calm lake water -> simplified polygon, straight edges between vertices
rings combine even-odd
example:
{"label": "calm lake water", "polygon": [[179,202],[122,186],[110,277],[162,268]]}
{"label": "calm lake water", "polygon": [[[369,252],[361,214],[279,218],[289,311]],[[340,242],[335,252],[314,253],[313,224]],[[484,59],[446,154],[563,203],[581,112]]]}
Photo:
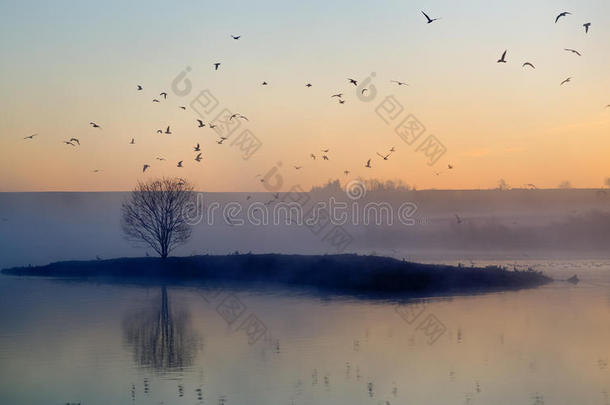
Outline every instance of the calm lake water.
{"label": "calm lake water", "polygon": [[438,298],[405,304],[308,295],[282,291],[260,291],[172,286],[138,286],[0,276],[0,404],[21,405],[80,403],[84,405],[107,404],[287,404],[610,404],[610,261],[523,262],[560,279],[576,273],[583,281],[577,285],[559,282],[535,289],[512,292]]}

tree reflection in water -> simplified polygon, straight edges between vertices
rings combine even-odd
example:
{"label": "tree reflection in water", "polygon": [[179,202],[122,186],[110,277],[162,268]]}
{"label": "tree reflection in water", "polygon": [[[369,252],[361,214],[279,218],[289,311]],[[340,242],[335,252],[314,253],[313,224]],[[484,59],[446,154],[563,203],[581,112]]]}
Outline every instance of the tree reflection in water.
{"label": "tree reflection in water", "polygon": [[193,363],[197,354],[199,339],[192,326],[188,312],[184,310],[171,311],[167,290],[164,285],[161,291],[161,305],[152,307],[132,314],[124,318],[122,327],[125,339],[133,351],[135,363],[141,367],[151,368],[156,371],[174,371],[190,367]]}

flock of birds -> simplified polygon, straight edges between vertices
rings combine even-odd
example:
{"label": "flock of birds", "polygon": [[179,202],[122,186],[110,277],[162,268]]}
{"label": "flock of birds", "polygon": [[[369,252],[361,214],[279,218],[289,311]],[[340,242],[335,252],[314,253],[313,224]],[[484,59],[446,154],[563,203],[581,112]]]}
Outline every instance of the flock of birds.
{"label": "flock of birds", "polygon": [[[199,164],[203,159],[203,153],[198,142],[194,147],[195,156],[193,160]],[[376,152],[377,156],[386,162],[397,149],[393,147],[386,153],[382,153]],[[62,142],[74,148],[80,146],[80,140],[76,138],[71,138]],[[240,113],[236,113],[229,116],[229,121],[236,120],[250,121],[247,117]],[[330,96],[331,99],[336,99],[340,105],[345,103],[344,93],[335,93]],[[152,103],[161,103],[161,100],[165,101],[169,95],[164,91],[159,94],[158,98],[153,98]],[[431,24],[441,19],[440,17],[432,18],[425,12],[422,12],[427,24]],[[155,130],[157,134],[171,135],[172,133],[170,124],[164,129]],[[555,19],[555,24],[573,13],[565,11],[557,15]],[[507,58],[508,50],[504,50],[497,62],[498,63],[508,63]],[[321,149],[321,159],[325,161],[330,160],[328,153],[330,149]],[[406,82],[398,80],[389,80],[397,86],[409,86]],[[535,65],[529,61],[525,61],[522,66],[525,68],[536,69]],[[582,56],[581,52],[577,50],[569,48],[565,48],[566,51],[578,56]],[[207,125],[200,119],[196,119],[196,128],[203,128]],[[102,126],[93,121],[88,124],[94,129],[101,130]],[[369,158],[364,164],[364,168],[371,169],[373,159]],[[351,78],[347,78],[347,83],[358,87],[358,81]],[[145,162],[142,166],[142,173],[151,168],[151,164]],[[583,24],[586,35],[589,31],[592,23],[588,22]],[[216,62],[212,64],[214,71],[218,71],[221,66],[221,62]],[[220,136],[216,143],[222,145],[227,138],[226,136]],[[213,129],[220,124],[213,122],[209,122],[206,127]],[[571,81],[572,77],[568,77],[560,83],[561,87]],[[33,140],[38,134],[36,133],[22,138],[28,140]],[[176,167],[180,168],[184,168],[184,160],[181,160],[176,163]],[[136,88],[138,92],[143,91],[144,87],[139,83]],[[238,41],[241,37],[241,35],[231,35],[232,39]],[[293,165],[295,170],[301,170],[303,166],[297,164]],[[310,159],[316,160],[318,156],[311,152]],[[166,159],[162,157],[156,157],[156,161],[165,161]],[[310,89],[313,85],[308,82],[304,86]],[[346,169],[343,172],[346,176],[350,174],[350,170]],[[129,144],[134,145],[136,140],[132,137]],[[447,170],[453,169],[453,165],[447,164]],[[102,172],[98,168],[91,171],[97,173]],[[266,86],[270,83],[263,81],[261,85]],[[369,90],[364,88],[360,91],[364,93]],[[179,106],[180,109],[186,110],[186,106]],[[261,175],[255,177],[261,177],[260,181],[265,182]],[[434,172],[437,176],[444,172]],[[605,107],[610,109],[610,103]]]}

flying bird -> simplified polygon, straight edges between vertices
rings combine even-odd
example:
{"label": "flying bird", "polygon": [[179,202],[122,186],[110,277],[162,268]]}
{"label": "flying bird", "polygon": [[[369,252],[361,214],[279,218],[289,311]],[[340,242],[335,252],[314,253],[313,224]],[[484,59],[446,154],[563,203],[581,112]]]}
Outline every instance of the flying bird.
{"label": "flying bird", "polygon": [[94,122],[90,122],[89,124],[94,128],[100,128],[101,130],[101,126],[100,126]]}
{"label": "flying bird", "polygon": [[365,88],[361,90],[361,94],[364,94],[365,91],[369,91],[367,90],[369,89]]}
{"label": "flying bird", "polygon": [[159,129],[155,132],[158,133],[162,134],[163,132],[163,130],[161,129]]}
{"label": "flying bird", "polygon": [[91,172],[96,173],[98,173],[102,171],[99,169],[93,169],[95,170],[91,170]]}
{"label": "flying bird", "polygon": [[63,141],[63,143],[71,146],[75,147],[76,145],[70,141]]}
{"label": "flying bird", "polygon": [[349,83],[354,84],[352,85],[357,86],[357,81],[353,79],[349,78],[347,79]]}
{"label": "flying bird", "polygon": [[453,169],[453,165],[449,164],[447,165],[449,170]]}
{"label": "flying bird", "polygon": [[135,144],[135,140],[136,139],[132,138],[130,144],[133,144],[131,145]]}
{"label": "flying bird", "polygon": [[200,146],[200,145],[198,142],[197,144],[194,148],[195,153],[196,152],[200,152],[201,151]]}
{"label": "flying bird", "polygon": [[345,100],[340,99],[339,102],[339,104],[344,104],[345,102]]}
{"label": "flying bird", "polygon": [[219,141],[217,141],[218,144],[222,144],[224,141],[225,139],[226,141],[227,137],[220,137]]}
{"label": "flying bird", "polygon": [[499,63],[507,63],[506,59],[505,59],[507,52],[507,50],[505,50],[502,55],[500,59],[496,62]]}
{"label": "flying bird", "polygon": [[328,153],[329,151],[328,147],[327,149],[322,149],[321,151],[325,153]]}
{"label": "flying bird", "polygon": [[312,87],[312,84],[311,83],[307,83],[305,86],[309,88],[310,87]]}
{"label": "flying bird", "polygon": [[183,161],[179,161],[177,164],[177,167],[182,168],[183,167],[182,162],[183,164]]}
{"label": "flying bird", "polygon": [[386,155],[385,156],[377,152],[377,155],[383,158],[383,160],[388,160],[389,156],[390,158],[391,152]]}
{"label": "flying bird", "polygon": [[532,63],[528,62],[524,62],[522,66],[524,67],[529,66],[534,69],[535,69],[535,67]]}
{"label": "flying bird", "polygon": [[170,127],[169,125],[164,133],[167,134],[172,134],[171,130],[170,132]]}
{"label": "flying bird", "polygon": [[141,85],[137,85],[137,90],[139,91],[143,90],[143,87]]}
{"label": "flying bird", "polygon": [[79,139],[75,138],[72,138],[68,141],[72,142],[76,142],[80,147],[80,144]]}
{"label": "flying bird", "polygon": [[213,64],[216,71],[217,69],[218,71],[218,69],[221,64],[222,63],[215,63]]}
{"label": "flying bird", "polygon": [[248,120],[248,118],[240,114],[236,113],[234,114],[232,114],[229,119],[230,120],[234,118],[238,118],[245,119],[247,122]]}
{"label": "flying bird", "polygon": [[310,157],[314,160],[316,160],[316,156],[314,154],[310,154]]}
{"label": "flying bird", "polygon": [[338,93],[333,95],[332,94],[331,98],[335,97],[342,98],[343,94],[344,93]]}
{"label": "flying bird", "polygon": [[179,106],[180,109],[186,110],[186,107],[184,106]]}
{"label": "flying bird", "polygon": [[160,101],[159,100],[155,98],[155,99],[152,100],[152,102],[154,102],[159,103]]}
{"label": "flying bird", "polygon": [[242,37],[240,36],[242,35],[236,36],[231,35],[231,36],[234,40],[238,40]]}
{"label": "flying bird", "polygon": [[166,92],[162,92],[158,95],[165,97],[163,98],[165,99],[167,98],[167,94]]}
{"label": "flying bird", "polygon": [[423,15],[424,15],[427,20],[427,24],[429,24],[435,21],[441,19],[439,18],[433,18],[433,19],[428,16],[424,11],[421,11]]}
{"label": "flying bird", "polygon": [[156,160],[163,161],[167,160],[166,159],[162,157],[156,157]]}
{"label": "flying bird", "polygon": [[218,125],[215,124],[209,124],[209,128],[213,129]]}
{"label": "flying bird", "polygon": [[580,53],[576,50],[568,48],[564,48],[565,51],[571,52],[579,56],[581,56],[581,53]]}
{"label": "flying bird", "polygon": [[555,20],[555,23],[557,23],[560,18],[563,17],[568,16],[566,15],[571,15],[571,13],[569,12],[563,12],[558,15],[557,16]]}
{"label": "flying bird", "polygon": [[202,120],[198,119],[197,120],[199,129],[200,128],[201,128],[205,126],[205,125]]}
{"label": "flying bird", "polygon": [[404,85],[408,85],[407,86],[409,85],[405,82],[398,81],[394,80],[389,81],[395,83],[400,86]]}
{"label": "flying bird", "polygon": [[151,165],[145,164],[144,163],[142,172],[145,172],[150,166]]}
{"label": "flying bird", "polygon": [[366,168],[371,168],[370,162],[371,164],[371,159],[368,159],[365,165]]}
{"label": "flying bird", "polygon": [[583,24],[584,29],[585,27],[585,33],[588,33],[589,29],[591,25],[591,23],[585,23],[586,24]]}
{"label": "flying bird", "polygon": [[322,156],[323,160],[329,160],[328,156],[326,155],[324,155]]}
{"label": "flying bird", "polygon": [[263,81],[261,85],[265,86],[269,84],[265,81]]}
{"label": "flying bird", "polygon": [[295,170],[299,170],[303,167],[302,166],[298,166],[296,165],[294,166]]}
{"label": "flying bird", "polygon": [[350,171],[349,170],[345,170],[344,173],[346,176],[349,175]]}
{"label": "flying bird", "polygon": [[38,135],[36,132],[35,134],[33,134],[29,136],[27,136],[23,138],[24,140],[31,139],[32,139]]}
{"label": "flying bird", "polygon": [[392,153],[396,151],[395,147],[393,147],[390,149],[390,153],[391,151]]}
{"label": "flying bird", "polygon": [[198,154],[195,158],[194,160],[198,162],[200,162],[202,159],[202,155],[203,154],[199,153]]}
{"label": "flying bird", "polygon": [[568,77],[568,78],[561,82],[560,86],[570,82],[571,81],[571,77]]}

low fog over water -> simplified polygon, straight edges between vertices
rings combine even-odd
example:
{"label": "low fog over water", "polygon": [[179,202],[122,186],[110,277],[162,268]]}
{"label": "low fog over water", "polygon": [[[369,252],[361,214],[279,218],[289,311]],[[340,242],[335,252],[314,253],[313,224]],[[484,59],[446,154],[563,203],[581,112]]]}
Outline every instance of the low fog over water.
{"label": "low fog over water", "polygon": [[[356,198],[338,190],[326,190],[303,194],[309,201],[300,205],[305,218],[314,205],[334,201],[348,204],[348,218],[341,226],[348,238],[338,245],[328,236],[334,224],[320,230],[297,224],[296,218],[286,219],[285,215],[279,215],[280,225],[273,224],[274,208],[282,201],[293,202],[296,198],[289,193],[201,193],[201,222],[195,225],[192,239],[173,253],[174,255],[244,253],[373,253],[414,260],[468,259],[472,257],[547,258],[607,257],[610,238],[610,191],[590,189],[551,190],[419,191],[370,192]],[[128,193],[54,193],[0,193],[0,239],[2,243],[1,267],[42,264],[62,260],[154,255],[151,250],[124,239],[120,226],[121,204]],[[269,225],[257,225],[248,220],[248,209],[254,206],[268,211]],[[369,214],[369,225],[364,224],[363,212],[368,203],[389,207],[393,222],[389,225],[388,212],[375,207]],[[412,220],[412,226],[399,219],[400,206],[412,207],[402,212],[403,218]],[[354,205],[360,214],[356,220],[352,215]],[[376,224],[375,211],[378,210],[380,224]],[[229,202],[234,207],[229,211],[225,210]]]}

